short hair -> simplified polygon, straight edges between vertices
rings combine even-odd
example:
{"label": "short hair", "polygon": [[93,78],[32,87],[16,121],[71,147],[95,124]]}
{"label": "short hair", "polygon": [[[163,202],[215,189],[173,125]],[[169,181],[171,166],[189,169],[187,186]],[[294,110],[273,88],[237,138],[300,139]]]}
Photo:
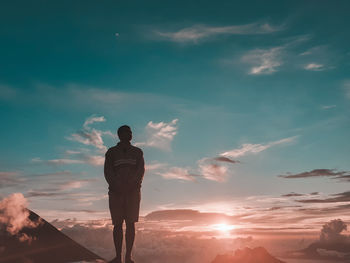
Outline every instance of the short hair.
{"label": "short hair", "polygon": [[127,125],[122,125],[124,126],[119,127],[117,131],[118,137],[121,137],[121,134],[126,130],[130,130],[131,132],[131,128]]}

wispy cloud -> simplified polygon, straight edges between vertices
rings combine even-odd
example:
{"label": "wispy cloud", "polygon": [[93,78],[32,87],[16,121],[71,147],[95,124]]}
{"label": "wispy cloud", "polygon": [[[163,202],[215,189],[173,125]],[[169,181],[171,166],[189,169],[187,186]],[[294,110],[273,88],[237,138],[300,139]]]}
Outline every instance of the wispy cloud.
{"label": "wispy cloud", "polygon": [[104,153],[106,152],[107,148],[104,143],[102,136],[106,135],[115,138],[111,131],[107,130],[107,131],[98,130],[89,126],[97,122],[105,122],[106,120],[104,116],[100,116],[92,115],[86,119],[83,125],[83,128],[74,133],[70,136],[65,138],[72,141],[76,141],[85,145],[90,145],[95,148],[91,151],[90,149],[84,148],[79,149],[79,151],[75,150],[66,150],[64,153],[66,158],[60,158],[48,160],[43,160],[38,157],[32,159],[31,161],[35,163],[44,163],[50,165],[60,165],[83,164],[88,164],[94,166],[103,166],[104,162]]}
{"label": "wispy cloud", "polygon": [[33,158],[31,161],[34,163],[42,163],[55,166],[77,164],[88,164],[94,166],[103,166],[104,162],[104,156],[100,155],[91,155],[83,153],[81,153],[76,155],[77,159],[73,159],[63,158],[47,160],[43,160],[37,157],[38,158]]}
{"label": "wispy cloud", "polygon": [[93,181],[92,179],[86,179],[84,180],[75,180],[62,183],[59,185],[59,189],[63,191],[67,190],[80,188],[87,183]]}
{"label": "wispy cloud", "polygon": [[63,197],[80,202],[79,198],[75,195],[74,191],[75,189],[79,189],[86,186],[87,184],[91,182],[96,181],[96,179],[80,179],[82,180],[69,179],[65,178],[65,179],[61,178],[61,180],[57,180],[60,179],[56,177],[56,180],[50,180],[50,184],[46,187],[41,187],[36,189],[32,189],[28,190],[25,196],[29,198],[32,197],[51,197],[49,198],[56,197]]}
{"label": "wispy cloud", "polygon": [[167,165],[163,163],[148,163],[146,164],[145,165],[145,170],[148,171],[152,171],[157,170],[161,168],[163,168]]}
{"label": "wispy cloud", "polygon": [[279,46],[281,47],[275,47],[268,49],[257,49],[250,51],[241,58],[242,62],[252,65],[249,71],[249,74],[256,75],[271,74],[277,71],[278,67],[279,67],[283,64],[282,57],[282,52],[285,47]]}
{"label": "wispy cloud", "polygon": [[336,179],[345,180],[350,182],[350,171],[338,171],[334,169],[315,169],[311,171],[294,174],[288,172],[287,174],[283,175],[279,175],[279,177],[290,179],[301,178],[305,178],[324,177],[330,177],[334,179]]}
{"label": "wispy cloud", "polygon": [[177,125],[178,119],[173,119],[170,123],[162,122],[155,123],[151,121],[147,124],[146,128],[147,138],[145,142],[136,142],[135,145],[138,146],[145,146],[152,147],[167,151],[170,151],[171,147],[171,143],[177,133],[178,128]]}
{"label": "wispy cloud", "polygon": [[297,200],[298,202],[303,203],[327,203],[350,202],[350,192],[342,192],[344,193],[333,194],[334,197],[331,197],[323,199],[315,199],[313,198],[309,199]]}
{"label": "wispy cloud", "polygon": [[240,163],[240,161],[234,160],[231,159],[223,156],[221,156],[219,157],[212,158],[216,161],[221,162],[233,163],[232,164]]}
{"label": "wispy cloud", "polygon": [[203,178],[207,180],[219,182],[225,182],[229,174],[230,169],[229,165],[240,163],[238,160],[229,159],[244,156],[250,154],[255,154],[263,151],[273,146],[290,142],[294,141],[297,136],[294,136],[271,142],[267,144],[245,144],[240,148],[225,152],[220,154],[220,156],[212,158],[205,157],[197,161],[197,167],[193,169],[195,172],[190,172],[188,168],[173,167],[157,173],[158,174],[167,179],[176,179],[189,181],[193,181],[197,178]]}
{"label": "wispy cloud", "polygon": [[83,126],[85,129],[89,129],[90,128],[89,125],[94,123],[95,122],[104,122],[107,120],[103,117],[105,116],[98,116],[100,117],[93,115],[86,119],[83,125]]}
{"label": "wispy cloud", "polygon": [[62,170],[64,171],[53,172],[45,173],[33,174],[30,176],[39,177],[57,177],[72,176],[75,174],[73,173],[72,172],[67,170]]}
{"label": "wispy cloud", "polygon": [[283,197],[294,197],[309,196],[314,196],[319,195],[319,192],[313,192],[309,194],[303,194],[292,192],[288,194],[280,195]]}
{"label": "wispy cloud", "polygon": [[78,132],[73,134],[69,137],[67,139],[79,142],[86,145],[91,145],[95,147],[102,152],[105,152],[107,149],[103,142],[102,135],[106,134],[111,135],[111,132],[108,131],[106,132],[92,128],[88,125],[95,123],[96,122],[104,122],[106,121],[104,117],[102,116],[98,117],[93,115],[86,119],[86,120],[83,125],[83,129],[79,130]]}
{"label": "wispy cloud", "polygon": [[320,46],[315,46],[299,54],[299,56],[296,56],[297,60],[301,62],[299,64],[302,69],[310,71],[322,71],[329,70],[335,68],[334,62],[335,64],[336,60],[336,56],[337,56],[334,52],[334,50],[330,49],[330,47],[326,45],[322,45]]}
{"label": "wispy cloud", "polygon": [[170,32],[155,30],[154,33],[158,38],[169,41],[180,43],[197,43],[201,40],[208,39],[221,35],[247,35],[268,34],[276,32],[281,30],[284,28],[281,26],[273,26],[267,23],[250,23],[252,24],[239,25],[221,26],[214,27],[216,26],[200,25],[195,25],[188,27],[183,28],[177,31],[172,31]]}
{"label": "wispy cloud", "polygon": [[303,35],[284,39],[285,44],[267,48],[260,48],[249,51],[242,56],[240,60],[243,63],[249,65],[248,75],[265,75],[272,74],[278,71],[280,71],[282,66],[287,67],[307,70],[310,71],[321,71],[335,68],[331,66],[330,57],[332,56],[328,51],[326,46],[317,46],[298,55],[300,45],[305,42],[311,39],[311,35]]}
{"label": "wispy cloud", "polygon": [[18,172],[0,172],[0,177],[4,177],[15,176],[19,174]]}
{"label": "wispy cloud", "polygon": [[26,197],[28,198],[33,197],[52,197],[66,195],[66,193],[60,192],[41,191],[35,190],[30,190],[26,193]]}
{"label": "wispy cloud", "polygon": [[37,157],[30,160],[34,163],[44,163],[52,165],[58,165],[75,164],[80,164],[85,163],[82,160],[66,159],[63,158],[59,159],[43,160],[38,157]]}
{"label": "wispy cloud", "polygon": [[22,177],[20,177],[20,173],[19,172],[3,171],[5,172],[0,172],[0,188],[15,186],[25,181],[26,179]]}
{"label": "wispy cloud", "polygon": [[176,179],[188,181],[194,181],[196,175],[190,173],[189,170],[190,169],[178,167],[173,167],[168,170],[169,171],[162,172],[158,172],[159,175],[166,179]]}
{"label": "wispy cloud", "polygon": [[297,197],[304,196],[304,194],[294,193],[296,192],[290,192],[292,193],[282,195],[282,197]]}
{"label": "wispy cloud", "polygon": [[297,138],[297,136],[293,136],[276,141],[270,142],[266,144],[243,144],[241,148],[235,149],[221,153],[220,156],[235,158],[243,156],[250,154],[256,154],[261,152],[273,146],[292,142]]}
{"label": "wispy cloud", "polygon": [[301,56],[305,56],[309,57],[314,55],[315,56],[319,56],[323,54],[321,53],[325,53],[327,50],[327,46],[323,45],[319,45],[321,46],[315,46],[311,48],[310,48],[303,52],[298,55]]}
{"label": "wispy cloud", "polygon": [[189,181],[194,181],[197,179],[201,178],[212,181],[221,182],[225,182],[229,174],[229,165],[239,163],[238,161],[235,161],[225,157],[218,157],[214,158],[203,158],[197,161],[197,167],[193,168],[194,169],[175,167],[167,168],[165,165],[161,167],[156,168],[162,170],[156,173],[166,179],[175,179]]}
{"label": "wispy cloud", "polygon": [[333,105],[335,104],[331,105],[323,105],[321,108],[325,110],[336,108],[337,105]]}
{"label": "wispy cloud", "polygon": [[104,160],[105,160],[104,156],[98,155],[87,155],[83,157],[83,159],[85,162],[85,163],[95,166],[103,166],[104,164]]}
{"label": "wispy cloud", "polygon": [[225,165],[220,164],[214,159],[208,158],[204,158],[198,161],[198,168],[200,173],[204,178],[208,180],[220,182],[224,182],[226,179],[228,175],[228,167]]}
{"label": "wispy cloud", "polygon": [[313,63],[308,63],[310,64],[306,64],[304,67],[305,70],[316,71],[322,71],[326,69],[324,65],[323,64]]}

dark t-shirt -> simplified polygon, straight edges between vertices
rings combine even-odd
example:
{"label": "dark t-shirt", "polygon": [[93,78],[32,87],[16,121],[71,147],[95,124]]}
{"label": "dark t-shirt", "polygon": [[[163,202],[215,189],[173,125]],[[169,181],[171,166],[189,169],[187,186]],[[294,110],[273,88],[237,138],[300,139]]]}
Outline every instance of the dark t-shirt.
{"label": "dark t-shirt", "polygon": [[109,148],[105,155],[104,175],[109,185],[109,191],[114,192],[126,193],[141,187],[145,169],[144,164],[143,152],[140,148],[133,146],[129,143],[123,143],[119,142],[116,146]]}

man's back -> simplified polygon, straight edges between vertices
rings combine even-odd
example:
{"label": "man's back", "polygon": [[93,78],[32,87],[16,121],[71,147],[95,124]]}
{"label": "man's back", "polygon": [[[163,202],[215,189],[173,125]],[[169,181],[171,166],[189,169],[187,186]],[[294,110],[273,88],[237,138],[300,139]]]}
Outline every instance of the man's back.
{"label": "man's back", "polygon": [[105,173],[106,179],[109,184],[109,190],[112,192],[122,192],[127,193],[128,191],[136,189],[141,187],[144,171],[144,165],[143,154],[142,150],[134,146],[129,143],[124,143],[120,142],[115,146],[109,148],[106,154]]}

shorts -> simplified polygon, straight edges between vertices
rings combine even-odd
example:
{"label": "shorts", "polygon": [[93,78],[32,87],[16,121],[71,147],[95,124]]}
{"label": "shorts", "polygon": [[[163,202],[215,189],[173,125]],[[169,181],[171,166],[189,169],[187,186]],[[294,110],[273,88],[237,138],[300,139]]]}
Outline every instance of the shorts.
{"label": "shorts", "polygon": [[126,193],[117,193],[110,191],[108,192],[109,196],[109,207],[113,225],[120,224],[125,220],[127,222],[138,222],[139,216],[139,212],[141,196],[141,192],[140,189],[134,189],[136,190]]}

